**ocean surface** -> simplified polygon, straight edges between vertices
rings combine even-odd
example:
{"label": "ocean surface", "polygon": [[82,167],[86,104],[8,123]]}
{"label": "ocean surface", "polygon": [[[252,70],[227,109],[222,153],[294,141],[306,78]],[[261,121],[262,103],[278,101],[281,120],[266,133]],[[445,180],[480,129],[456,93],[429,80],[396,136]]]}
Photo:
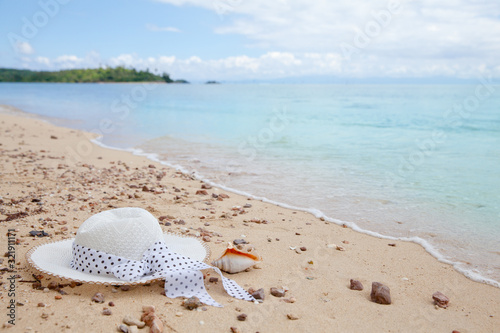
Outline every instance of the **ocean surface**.
{"label": "ocean surface", "polygon": [[181,168],[222,186],[286,205],[309,210],[314,214],[374,235],[401,238],[418,242],[441,261],[453,263],[456,269],[472,278],[498,286],[500,279],[500,87],[478,80],[476,84],[466,85],[303,85],[225,84],[217,85],[0,83],[0,104],[7,104],[44,117],[52,123],[99,133],[101,144],[114,148],[129,149]]}

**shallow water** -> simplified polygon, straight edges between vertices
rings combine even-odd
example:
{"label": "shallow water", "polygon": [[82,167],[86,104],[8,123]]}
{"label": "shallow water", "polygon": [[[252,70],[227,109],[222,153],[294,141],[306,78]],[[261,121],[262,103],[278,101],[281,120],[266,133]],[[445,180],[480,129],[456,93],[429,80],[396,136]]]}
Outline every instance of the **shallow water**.
{"label": "shallow water", "polygon": [[146,153],[155,153],[159,159],[197,173],[204,178],[225,186],[294,206],[319,210],[327,216],[346,222],[353,222],[362,229],[396,237],[420,237],[435,255],[458,263],[457,268],[500,281],[500,88],[477,83],[477,85],[184,85],[126,84],[0,84],[0,104],[9,104],[40,115],[61,119],[60,124],[103,134],[100,142],[111,147],[140,149]]}

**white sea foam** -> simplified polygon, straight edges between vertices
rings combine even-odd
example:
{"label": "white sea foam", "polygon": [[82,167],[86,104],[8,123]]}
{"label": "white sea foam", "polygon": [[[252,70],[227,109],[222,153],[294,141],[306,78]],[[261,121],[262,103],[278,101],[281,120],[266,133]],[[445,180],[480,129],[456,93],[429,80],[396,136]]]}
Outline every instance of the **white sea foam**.
{"label": "white sea foam", "polygon": [[153,161],[172,168],[181,172],[191,174],[196,178],[220,189],[253,199],[268,203],[288,209],[306,212],[311,214],[317,218],[322,218],[326,221],[342,226],[345,225],[355,231],[374,237],[383,239],[404,241],[411,242],[421,245],[425,250],[439,261],[443,263],[451,265],[456,270],[470,279],[474,281],[491,285],[500,289],[500,282],[483,276],[478,272],[468,269],[462,267],[461,263],[450,260],[446,258],[432,245],[426,240],[417,236],[413,237],[395,237],[364,229],[360,227],[354,222],[345,221],[333,218],[326,215],[320,210],[315,208],[307,208],[291,205],[259,196],[219,184],[207,179],[202,175],[196,172],[190,172],[184,167],[180,165],[170,163],[160,159],[158,154],[154,153],[148,153],[136,148],[128,148],[124,149],[112,147],[104,144],[98,140],[95,139],[91,141],[104,148],[130,152],[135,155],[145,157]]}

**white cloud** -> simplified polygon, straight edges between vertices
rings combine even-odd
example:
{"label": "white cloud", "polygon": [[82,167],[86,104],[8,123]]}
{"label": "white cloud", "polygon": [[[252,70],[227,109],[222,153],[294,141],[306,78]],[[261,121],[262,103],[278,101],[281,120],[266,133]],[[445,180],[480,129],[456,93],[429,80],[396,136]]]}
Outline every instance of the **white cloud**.
{"label": "white cloud", "polygon": [[[320,0],[316,1],[296,0],[277,1],[257,0],[250,1],[236,0],[156,0],[178,6],[186,5],[202,7],[211,10],[222,19],[214,29],[215,33],[240,35],[247,38],[249,47],[260,49],[270,58],[272,52],[291,53],[299,62],[302,54],[333,54],[345,58],[341,62],[336,58],[326,68],[342,66],[342,72],[365,76],[397,75],[401,76],[448,75],[463,77],[476,74],[479,67],[485,66],[486,70],[498,73],[500,62],[500,7],[497,0],[470,1],[466,0],[373,0],[369,2],[362,0],[338,1]],[[354,50],[351,57],[346,58],[341,45],[351,45]],[[317,66],[326,66],[323,60]],[[313,73],[316,68],[309,68]]]}
{"label": "white cloud", "polygon": [[35,53],[34,52],[34,50],[30,43],[29,43],[25,41],[18,41],[15,45],[16,52],[27,55]]}
{"label": "white cloud", "polygon": [[462,60],[451,62],[446,59],[435,59],[431,61],[425,61],[421,59],[395,59],[389,65],[378,61],[377,56],[362,56],[363,61],[357,62],[348,61],[340,53],[322,53],[314,52],[304,53],[280,52],[269,52],[257,57],[250,57],[246,55],[234,56],[216,59],[205,59],[195,56],[182,59],[174,56],[163,56],[142,58],[135,54],[123,54],[103,60],[96,52],[92,52],[83,58],[73,55],[65,55],[52,59],[39,56],[35,58],[24,57],[24,67],[39,69],[95,68],[101,66],[119,66],[132,67],[143,70],[148,69],[157,74],[167,72],[174,78],[181,78],[193,81],[204,80],[225,80],[266,79],[308,76],[324,76],[350,78],[377,77],[441,77],[476,78],[481,75],[492,75],[500,78],[500,66],[492,67],[483,62],[477,64]]}
{"label": "white cloud", "polygon": [[159,27],[153,24],[147,24],[146,27],[149,30],[155,32],[180,32],[182,31],[177,28],[173,27]]}

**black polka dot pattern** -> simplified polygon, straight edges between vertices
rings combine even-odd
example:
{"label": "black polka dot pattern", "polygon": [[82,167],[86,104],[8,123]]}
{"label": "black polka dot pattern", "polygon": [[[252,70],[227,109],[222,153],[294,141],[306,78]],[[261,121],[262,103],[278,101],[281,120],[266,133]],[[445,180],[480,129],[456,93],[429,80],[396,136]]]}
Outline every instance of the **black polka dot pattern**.
{"label": "black polka dot pattern", "polygon": [[163,241],[157,241],[145,252],[141,261],[131,260],[74,244],[73,245],[73,258],[70,265],[73,269],[90,274],[107,275],[113,276],[126,281],[137,281],[144,277],[165,279],[165,295],[172,298],[197,296],[204,304],[221,307],[208,293],[205,288],[202,270],[212,268],[220,275],[224,287],[228,294],[236,298],[249,301],[255,300],[252,296],[232,280],[224,277],[219,269],[170,251]]}

